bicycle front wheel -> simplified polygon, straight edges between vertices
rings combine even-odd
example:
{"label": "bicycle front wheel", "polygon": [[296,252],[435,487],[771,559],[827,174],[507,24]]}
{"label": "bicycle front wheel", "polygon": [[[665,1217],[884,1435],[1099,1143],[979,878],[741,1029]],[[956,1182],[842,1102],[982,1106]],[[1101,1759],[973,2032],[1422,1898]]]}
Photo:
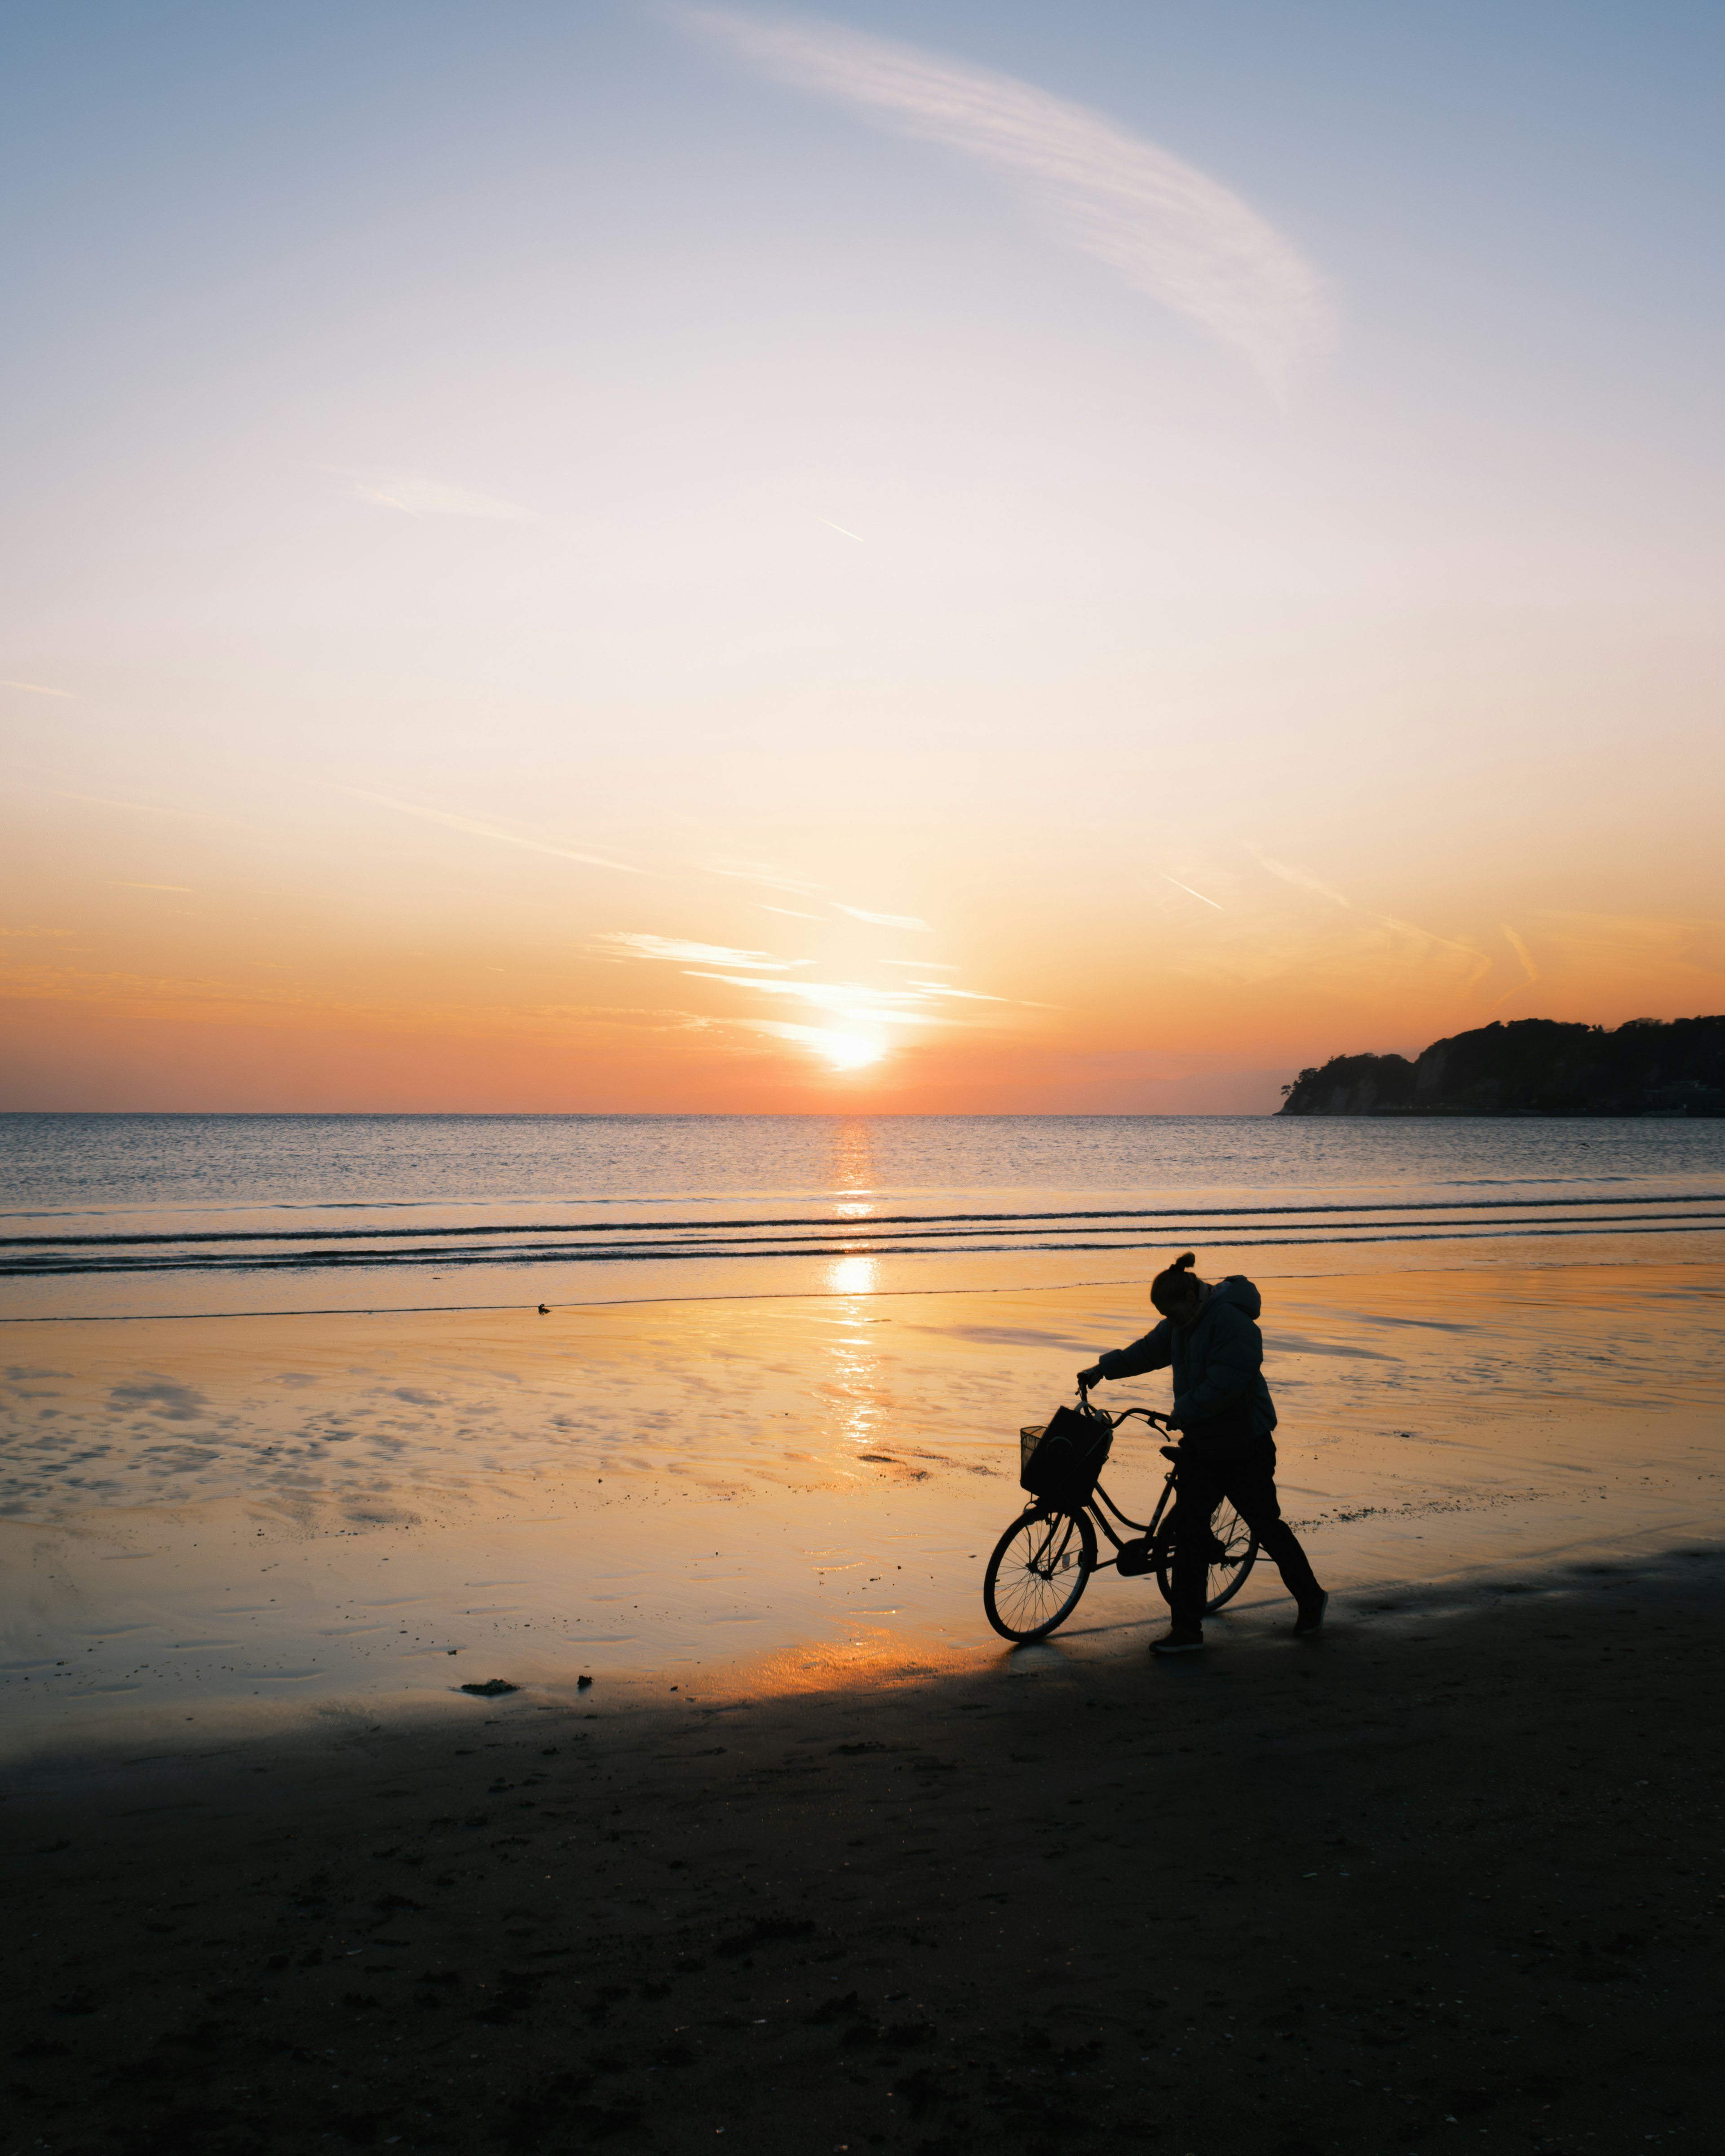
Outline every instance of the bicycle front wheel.
{"label": "bicycle front wheel", "polygon": [[1068,1617],[1080,1599],[1096,1562],[1096,1530],[1087,1514],[1040,1509],[1022,1515],[1002,1536],[988,1559],[983,1587],[985,1611],[991,1626],[1005,1639],[1021,1643],[1046,1638]]}
{"label": "bicycle front wheel", "polygon": [[[1209,1537],[1210,1547],[1206,1579],[1205,1615],[1216,1614],[1240,1591],[1255,1560],[1259,1548],[1258,1538],[1242,1520],[1231,1502],[1224,1500],[1211,1521],[1198,1528]],[[1172,1606],[1174,1539],[1178,1532],[1178,1501],[1173,1521],[1158,1537],[1153,1553],[1158,1583],[1164,1599]]]}

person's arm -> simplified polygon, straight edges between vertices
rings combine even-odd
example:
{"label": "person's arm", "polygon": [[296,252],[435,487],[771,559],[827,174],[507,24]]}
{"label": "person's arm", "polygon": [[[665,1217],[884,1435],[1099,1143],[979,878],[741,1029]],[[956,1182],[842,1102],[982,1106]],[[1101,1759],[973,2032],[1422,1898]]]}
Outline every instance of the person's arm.
{"label": "person's arm", "polygon": [[1210,1319],[1217,1336],[1209,1346],[1203,1378],[1173,1402],[1170,1423],[1187,1428],[1246,1405],[1253,1397],[1262,1363],[1262,1342],[1258,1327],[1235,1308],[1224,1305]]}
{"label": "person's arm", "polygon": [[1112,1380],[1138,1375],[1168,1366],[1172,1360],[1173,1325],[1164,1318],[1153,1331],[1124,1348],[1105,1352],[1091,1368],[1080,1373],[1080,1383],[1088,1387],[1105,1379]]}

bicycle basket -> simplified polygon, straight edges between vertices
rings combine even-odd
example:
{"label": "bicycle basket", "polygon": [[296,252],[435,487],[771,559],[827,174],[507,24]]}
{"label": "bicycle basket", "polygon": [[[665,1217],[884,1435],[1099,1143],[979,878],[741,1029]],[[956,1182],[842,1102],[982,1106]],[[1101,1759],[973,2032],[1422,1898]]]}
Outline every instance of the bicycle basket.
{"label": "bicycle basket", "polygon": [[1086,1404],[1077,1409],[1061,1405],[1046,1424],[1026,1426],[1021,1430],[1021,1486],[1034,1495],[1071,1510],[1087,1501],[1111,1449],[1113,1428],[1107,1414]]}

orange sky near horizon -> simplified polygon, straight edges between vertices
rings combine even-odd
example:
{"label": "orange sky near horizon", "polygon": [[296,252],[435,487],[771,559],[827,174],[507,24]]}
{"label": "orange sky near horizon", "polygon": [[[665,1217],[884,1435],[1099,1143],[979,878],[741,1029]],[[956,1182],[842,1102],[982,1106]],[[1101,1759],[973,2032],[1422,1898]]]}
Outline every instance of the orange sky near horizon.
{"label": "orange sky near horizon", "polygon": [[[26,40],[25,222],[4,401],[31,418],[0,527],[0,1108],[855,1112],[1261,1112],[1302,1065],[1530,1014],[1604,1024],[1725,1011],[1725,901],[1718,887],[1722,664],[1716,290],[1682,266],[1710,244],[1697,54],[1597,24],[1550,38],[1471,5],[1363,34],[1352,11],[1218,8],[855,4],[839,18],[504,6],[487,17],[382,3],[152,34],[113,8],[94,44],[46,18]],[[1597,242],[1633,211],[1637,244]]]}
{"label": "orange sky near horizon", "polygon": [[[1189,814],[1171,834],[1132,801],[1060,803],[1056,772],[1041,816],[968,788],[987,843],[934,791],[900,809],[826,808],[817,844],[795,854],[797,819],[746,833],[760,851],[726,855],[742,816],[669,813],[632,830],[522,812],[463,813],[471,791],[445,783],[421,803],[295,783],[285,771],[270,798],[221,798],[204,776],[197,810],[38,793],[11,855],[39,911],[6,935],[7,1107],[523,1111],[1252,1112],[1276,1106],[1279,1085],[1305,1063],[1365,1048],[1413,1053],[1431,1039],[1497,1019],[1536,1014],[1610,1024],[1725,1006],[1725,930],[1696,914],[1611,912],[1575,855],[1523,840],[1507,867],[1480,858],[1446,890],[1431,871],[1432,835],[1405,808],[1409,860],[1398,868],[1343,835],[1290,860]],[[1203,789],[1206,756],[1165,765],[1176,797]],[[1530,891],[1542,867],[1569,903],[1539,905]]]}

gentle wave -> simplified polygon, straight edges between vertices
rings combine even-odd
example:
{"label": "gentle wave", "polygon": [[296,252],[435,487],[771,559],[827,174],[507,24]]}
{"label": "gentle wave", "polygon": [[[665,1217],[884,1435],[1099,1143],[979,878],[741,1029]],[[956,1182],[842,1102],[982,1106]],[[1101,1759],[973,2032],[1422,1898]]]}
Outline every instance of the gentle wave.
{"label": "gentle wave", "polygon": [[1665,1232],[1725,1226],[1725,1192],[1688,1195],[1403,1201],[1394,1204],[1330,1204],[1056,1209],[1053,1211],[884,1214],[846,1220],[822,1216],[441,1226],[435,1229],[331,1227],[0,1237],[0,1278],[172,1271],[216,1273],[435,1265],[444,1267],[548,1262],[571,1264],[796,1255],[838,1258],[878,1249],[904,1256],[1027,1250],[1138,1250],[1185,1238],[1217,1240],[1224,1232],[1231,1247],[1285,1247],[1308,1243],[1491,1239],[1511,1236]]}

